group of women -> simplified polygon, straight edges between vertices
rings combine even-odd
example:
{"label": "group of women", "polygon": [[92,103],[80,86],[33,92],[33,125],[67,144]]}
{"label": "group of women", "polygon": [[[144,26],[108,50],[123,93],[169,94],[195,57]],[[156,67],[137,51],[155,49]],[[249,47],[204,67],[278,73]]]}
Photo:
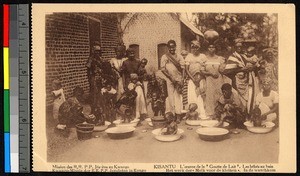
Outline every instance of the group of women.
{"label": "group of women", "polygon": [[[277,65],[274,61],[274,55],[267,51],[265,57],[259,58],[255,53],[255,48],[252,46],[245,48],[242,40],[235,40],[234,49],[231,55],[227,58],[217,55],[216,43],[219,37],[216,32],[211,30],[204,33],[204,41],[192,40],[190,46],[192,52],[182,51],[180,55],[176,51],[176,42],[172,40],[167,41],[168,52],[161,57],[159,70],[150,74],[146,72],[147,59],[136,60],[134,50],[129,48],[125,54],[125,46],[119,46],[115,48],[116,53],[116,57],[111,59],[109,63],[105,63],[101,60],[100,47],[95,46],[93,55],[88,60],[87,67],[90,89],[92,113],[103,123],[105,119],[110,121],[114,120],[115,113],[121,117],[129,117],[144,119],[148,116],[149,112],[148,105],[150,103],[155,116],[162,115],[169,113],[173,114],[177,122],[181,122],[183,115],[188,112],[190,106],[195,112],[195,106],[200,119],[211,119],[220,118],[220,113],[231,114],[237,112],[231,116],[245,116],[244,118],[250,117],[253,109],[258,108],[261,110],[261,116],[268,120],[272,121],[277,118],[278,106],[279,102],[278,98]],[[59,124],[67,125],[66,118],[82,109],[77,108],[69,115],[63,111],[71,112],[71,107],[72,101],[67,101],[65,104],[69,106],[60,106],[64,101],[63,93],[57,94],[55,91],[63,91],[60,84],[55,83],[54,94],[58,105],[53,107],[53,114],[60,117]],[[83,91],[75,96],[79,100]],[[101,85],[95,81],[100,78]]]}
{"label": "group of women", "polygon": [[[166,84],[166,92],[163,93],[164,97],[163,101],[165,106],[164,109],[165,112],[172,112],[176,117],[177,121],[181,121],[182,113],[188,112],[188,106],[193,103],[198,105],[197,111],[201,119],[211,119],[218,118],[216,110],[220,102],[220,98],[223,96],[222,89],[223,84],[229,84],[237,95],[241,103],[240,108],[246,114],[250,115],[253,109],[258,105],[262,110],[262,116],[266,116],[273,113],[277,112],[278,108],[277,77],[276,64],[274,64],[273,55],[269,53],[263,58],[259,58],[255,53],[255,48],[251,46],[247,48],[243,48],[243,41],[239,40],[235,40],[234,50],[231,55],[227,58],[217,55],[216,44],[218,40],[218,36],[210,37],[211,33],[216,34],[216,31],[208,31],[208,37],[204,35],[205,47],[206,52],[201,52],[204,46],[197,40],[191,41],[191,53],[184,51],[180,54],[176,53],[176,42],[172,40],[167,41],[168,52],[161,57],[159,70],[155,72],[155,77],[160,80],[164,80]],[[121,70],[125,58],[114,58],[111,61],[113,67],[117,70]],[[124,85],[120,76],[117,88],[120,95],[124,91]],[[135,105],[144,111],[140,112],[136,108],[136,114],[147,114],[147,107],[141,107],[138,103]],[[147,106],[145,102],[146,100],[145,92],[141,93],[139,102],[142,102],[143,106]],[[143,91],[147,88],[142,86],[143,79],[141,81],[141,86]],[[159,92],[154,95],[156,100],[159,93]],[[138,74],[138,70],[135,72]]]}

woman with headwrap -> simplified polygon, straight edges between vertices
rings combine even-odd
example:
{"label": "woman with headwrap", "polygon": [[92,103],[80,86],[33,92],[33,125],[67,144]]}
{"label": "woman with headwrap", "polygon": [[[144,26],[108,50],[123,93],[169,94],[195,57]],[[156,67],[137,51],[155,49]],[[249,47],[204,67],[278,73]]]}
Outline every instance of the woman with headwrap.
{"label": "woman with headwrap", "polygon": [[[277,65],[275,61],[275,53],[274,49],[268,48],[264,50],[263,51],[265,52],[263,60],[260,61],[261,67],[259,71],[258,70],[258,75],[261,86],[263,82],[264,81],[268,79],[272,79],[271,88],[274,91],[278,91],[278,77],[277,73],[278,73]],[[262,87],[263,86],[259,87],[262,88]]]}
{"label": "woman with headwrap", "polygon": [[[216,43],[218,39],[218,33],[212,30],[209,30],[204,33],[205,40],[207,44],[207,51],[206,56],[205,69],[200,72],[205,75],[206,81],[206,96],[205,100],[206,108],[205,106],[206,114],[206,115],[212,118],[215,118],[215,109],[220,96],[222,95],[221,88],[224,83],[224,81],[223,77],[221,74],[222,70],[223,71],[225,60],[223,57],[216,55]],[[212,38],[207,37],[209,33],[212,33],[212,35],[216,35],[216,37]]]}
{"label": "woman with headwrap", "polygon": [[200,43],[196,40],[192,40],[191,45],[192,53],[187,55],[186,60],[185,58],[186,67],[186,71],[188,78],[187,85],[188,83],[188,91],[187,89],[188,95],[187,94],[188,100],[188,104],[194,103],[198,105],[198,107],[197,111],[199,114],[201,119],[205,119],[206,117],[205,111],[204,108],[204,104],[202,96],[205,92],[205,87],[206,87],[205,83],[205,79],[204,75],[201,74],[200,70],[203,69],[203,65],[206,60],[206,59],[205,55],[200,53]]}
{"label": "woman with headwrap", "polygon": [[223,73],[232,79],[232,87],[236,89],[240,96],[241,100],[243,104],[246,108],[247,112],[250,113],[254,107],[255,103],[254,104],[255,98],[259,90],[257,81],[255,80],[255,76],[254,72],[257,68],[256,66],[247,61],[245,57],[242,52],[242,49],[243,45],[241,40],[236,40],[235,43],[235,51],[227,60],[225,69]]}

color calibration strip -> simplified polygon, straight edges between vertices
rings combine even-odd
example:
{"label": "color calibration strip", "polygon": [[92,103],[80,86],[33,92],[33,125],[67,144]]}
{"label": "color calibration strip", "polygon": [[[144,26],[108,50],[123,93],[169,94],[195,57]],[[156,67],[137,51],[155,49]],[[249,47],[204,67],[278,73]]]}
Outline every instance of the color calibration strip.
{"label": "color calibration strip", "polygon": [[29,55],[29,6],[26,4],[10,4],[12,5],[5,4],[3,7],[3,27],[4,31],[3,40],[3,49],[4,91],[4,153],[5,173],[26,173],[30,172],[30,105],[29,98],[30,94]]}
{"label": "color calibration strip", "polygon": [[10,89],[9,69],[9,16],[10,18],[9,9],[9,5],[5,4],[3,6],[3,61],[4,89],[4,161],[5,167],[4,169],[6,173],[7,173],[11,172],[11,168],[10,149],[10,92],[9,87]]}
{"label": "color calibration strip", "polygon": [[18,77],[18,61],[19,57],[18,46],[19,48],[18,33],[19,30],[18,25],[18,5],[12,3],[9,7],[10,12],[9,37],[9,57],[10,77],[9,75],[10,83],[10,146],[11,172],[14,173],[18,173],[19,171],[19,105],[18,96],[19,92]]}
{"label": "color calibration strip", "polygon": [[[18,59],[15,60],[19,63],[14,67],[18,68],[14,74],[18,75],[19,81],[15,83],[18,87],[18,99],[19,104],[18,107],[20,109],[14,111],[18,114],[19,119],[17,119],[19,123],[18,126],[19,130],[18,134],[19,139],[18,143],[19,147],[19,173],[26,173],[30,172],[31,165],[30,160],[31,162],[30,151],[30,117],[30,66],[29,61],[30,49],[29,40],[30,42],[29,33],[29,4],[17,4],[17,21],[18,29],[19,30],[15,31],[18,38],[18,43],[16,53],[18,53]],[[14,62],[11,60],[11,64]],[[11,28],[11,33],[13,32]],[[11,80],[12,83],[12,77]]]}

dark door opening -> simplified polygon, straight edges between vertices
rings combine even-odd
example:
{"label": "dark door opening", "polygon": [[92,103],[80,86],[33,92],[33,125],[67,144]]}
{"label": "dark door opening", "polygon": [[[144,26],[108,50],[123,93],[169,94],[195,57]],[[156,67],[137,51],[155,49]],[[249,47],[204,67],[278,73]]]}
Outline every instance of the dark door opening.
{"label": "dark door opening", "polygon": [[157,51],[158,55],[158,66],[159,70],[160,68],[161,57],[168,52],[167,44],[163,43],[157,45],[157,49],[158,53]]}
{"label": "dark door opening", "polygon": [[94,42],[99,42],[99,44],[101,44],[100,37],[100,22],[93,20],[89,19],[89,33],[90,49],[90,53],[92,53],[92,49],[94,44],[96,43]]}

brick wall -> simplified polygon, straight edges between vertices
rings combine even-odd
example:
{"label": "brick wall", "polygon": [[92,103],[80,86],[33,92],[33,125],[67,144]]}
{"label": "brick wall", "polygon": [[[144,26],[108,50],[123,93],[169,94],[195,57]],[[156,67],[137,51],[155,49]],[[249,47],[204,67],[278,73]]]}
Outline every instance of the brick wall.
{"label": "brick wall", "polygon": [[[87,71],[85,64],[90,54],[89,51],[90,47],[89,44],[89,31],[88,14],[83,15],[75,13],[54,13],[46,16],[46,104],[50,106],[52,102],[51,93],[51,83],[54,78],[58,76],[61,79],[65,94],[67,97],[71,96],[72,90],[77,86],[82,87],[86,93],[89,91],[89,86],[87,76]],[[101,43],[103,51],[103,57],[107,59],[115,57],[114,48],[117,44],[116,21],[110,19],[102,18],[101,21],[100,28]]]}
{"label": "brick wall", "polygon": [[158,68],[158,60],[157,45],[163,43],[167,43],[171,39],[175,40],[177,44],[177,53],[180,53],[181,49],[181,30],[180,21],[172,16],[171,14],[167,13],[141,13],[128,26],[124,32],[124,42],[127,48],[130,44],[135,44],[139,45],[140,53],[140,58],[147,58],[149,62],[146,68],[148,69],[151,67]]}

